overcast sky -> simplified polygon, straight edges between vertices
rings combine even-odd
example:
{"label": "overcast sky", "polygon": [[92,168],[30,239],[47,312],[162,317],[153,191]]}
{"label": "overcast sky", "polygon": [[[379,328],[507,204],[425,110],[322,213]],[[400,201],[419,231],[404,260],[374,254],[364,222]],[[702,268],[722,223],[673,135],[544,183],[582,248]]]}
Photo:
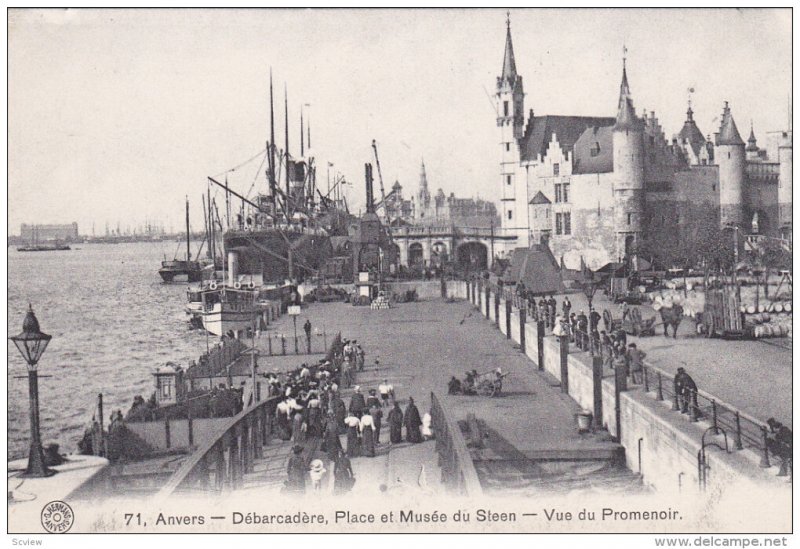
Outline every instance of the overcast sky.
{"label": "overcast sky", "polygon": [[[503,61],[505,10],[310,10],[234,11],[22,10],[9,14],[9,232],[18,234],[20,222],[78,222],[82,233],[103,233],[105,223],[136,227],[149,218],[180,228],[184,195],[188,194],[197,213],[193,225],[200,228],[200,195],[206,191],[206,176],[219,174],[261,151],[269,135],[269,70],[272,66],[276,93],[277,142],[283,148],[283,84],[289,88],[290,150],[298,154],[300,105],[310,104],[313,149],[319,166],[318,181],[324,185],[327,161],[356,185],[349,192],[354,209],[363,204],[363,164],[372,160],[371,139],[377,139],[386,187],[399,178],[407,195],[417,190],[421,157],[425,159],[429,184],[461,196],[496,197],[498,137],[491,95]],[[622,46],[627,45],[629,78],[636,109],[656,110],[668,137],[680,130],[685,114],[688,87],[694,87],[694,116],[704,134],[715,132],[725,99],[745,140],[752,120],[762,145],[767,131],[785,129],[791,81],[791,14],[789,10],[512,10],[511,21],[517,66],[527,91],[525,107],[539,114],[614,115],[620,81]],[[242,192],[267,183],[256,161],[229,175],[231,185]]]}

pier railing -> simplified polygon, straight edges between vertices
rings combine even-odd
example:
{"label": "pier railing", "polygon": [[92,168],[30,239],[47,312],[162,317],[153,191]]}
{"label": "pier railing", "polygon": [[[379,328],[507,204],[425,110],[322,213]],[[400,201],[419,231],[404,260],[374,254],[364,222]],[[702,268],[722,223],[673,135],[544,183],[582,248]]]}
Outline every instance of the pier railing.
{"label": "pier railing", "polygon": [[[641,372],[635,372],[636,380],[626,362],[627,374],[635,382],[628,386],[628,390],[642,390],[648,394],[653,394],[658,401],[670,401],[673,411],[686,414],[690,422],[708,421],[712,435],[725,434],[731,452],[750,448],[758,454],[760,467],[767,468],[776,463],[780,464],[780,475],[792,475],[791,448],[776,440],[771,428],[764,422],[739,410],[735,407],[700,389],[686,392],[682,395],[676,393],[674,376],[658,367],[643,363]],[[474,303],[480,301],[480,297],[487,293],[501,296],[504,301],[510,301],[515,309],[525,311],[525,322],[541,322],[545,330],[553,330],[559,310],[554,313],[546,307],[539,306],[534,299],[521,296],[511,288],[495,285],[484,279],[469,282]],[[610,367],[617,353],[613,346],[603,342],[595,331],[590,334],[590,322],[587,318],[587,328],[581,329],[569,322],[564,323],[563,328],[572,351],[585,352],[593,356],[603,356],[606,367]]]}
{"label": "pier railing", "polygon": [[482,488],[469,452],[457,422],[453,421],[446,413],[435,393],[431,392],[431,413],[432,421],[436,435],[436,448],[442,473],[442,483],[451,491],[471,498],[482,495]]}
{"label": "pier railing", "polygon": [[160,499],[166,498],[176,493],[189,493],[193,492],[212,493],[241,487],[246,473],[252,472],[255,460],[263,456],[263,446],[271,435],[272,429],[272,420],[281,397],[276,396],[256,403],[232,418],[218,429],[215,436],[210,437],[187,459],[158,493],[156,497]]}

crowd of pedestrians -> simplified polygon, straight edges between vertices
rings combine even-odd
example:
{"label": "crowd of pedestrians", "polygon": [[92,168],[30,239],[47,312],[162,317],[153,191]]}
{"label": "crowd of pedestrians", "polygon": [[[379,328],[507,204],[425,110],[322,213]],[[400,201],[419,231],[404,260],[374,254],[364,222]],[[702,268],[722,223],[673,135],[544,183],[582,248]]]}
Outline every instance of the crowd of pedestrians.
{"label": "crowd of pedestrians", "polygon": [[[358,385],[353,386],[353,392],[346,405],[340,388],[355,383],[356,372],[364,370],[365,352],[356,341],[336,339],[328,357],[315,366],[306,364],[281,376],[274,372],[268,376],[270,395],[282,397],[276,407],[275,424],[278,437],[294,443],[287,467],[286,493],[306,493],[309,486],[312,491],[326,491],[326,485],[332,485],[332,494],[343,494],[351,490],[355,483],[351,459],[376,457],[379,447],[402,443],[404,429],[406,442],[417,443],[433,436],[430,414],[421,415],[411,396],[404,412],[396,399],[393,385],[386,379],[376,388],[364,390]],[[381,434],[388,425],[389,439],[381,441]],[[312,458],[316,449],[328,462],[327,467],[322,457]]]}

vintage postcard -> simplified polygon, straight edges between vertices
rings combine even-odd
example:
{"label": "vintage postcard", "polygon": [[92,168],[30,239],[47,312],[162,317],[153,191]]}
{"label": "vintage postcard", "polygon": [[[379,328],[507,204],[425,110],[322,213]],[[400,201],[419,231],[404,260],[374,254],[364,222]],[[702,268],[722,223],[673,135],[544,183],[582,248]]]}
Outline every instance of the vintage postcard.
{"label": "vintage postcard", "polygon": [[728,545],[747,533],[747,545],[786,546],[793,529],[792,10],[788,9],[11,9],[7,12],[8,62],[7,532],[17,545],[61,533],[494,533],[649,534],[658,546],[679,538],[694,546]]}

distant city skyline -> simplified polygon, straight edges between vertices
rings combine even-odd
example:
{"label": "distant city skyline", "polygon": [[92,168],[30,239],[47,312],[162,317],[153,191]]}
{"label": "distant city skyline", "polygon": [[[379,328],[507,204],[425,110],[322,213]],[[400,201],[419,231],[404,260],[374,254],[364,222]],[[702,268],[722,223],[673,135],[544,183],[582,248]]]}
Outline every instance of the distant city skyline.
{"label": "distant city skyline", "polygon": [[[104,225],[139,226],[144,218],[159,219],[165,228],[182,226],[184,195],[192,201],[193,229],[202,226],[200,199],[209,175],[220,175],[263,150],[269,137],[269,69],[275,76],[276,145],[284,147],[283,83],[288,87],[291,152],[299,155],[301,104],[310,121],[318,184],[324,190],[328,161],[354,185],[347,194],[353,211],[363,207],[363,163],[372,161],[371,140],[377,139],[387,189],[398,178],[406,196],[417,193],[420,162],[424,157],[431,193],[440,187],[449,195],[495,199],[499,183],[493,88],[502,66],[506,10],[297,10],[9,10],[9,232],[17,235],[21,223],[78,223],[81,234],[104,234]],[[557,10],[511,9],[517,69],[525,80],[526,104],[538,114],[614,115],[624,46],[627,50],[628,76],[637,108],[656,111],[668,139],[682,127],[690,87],[695,121],[706,136],[717,131],[723,102],[728,100],[742,135],[749,134],[751,119],[760,145],[765,146],[767,133],[787,128],[791,83],[791,10]],[[265,188],[264,168],[254,161],[227,175],[232,187],[243,193]]]}

